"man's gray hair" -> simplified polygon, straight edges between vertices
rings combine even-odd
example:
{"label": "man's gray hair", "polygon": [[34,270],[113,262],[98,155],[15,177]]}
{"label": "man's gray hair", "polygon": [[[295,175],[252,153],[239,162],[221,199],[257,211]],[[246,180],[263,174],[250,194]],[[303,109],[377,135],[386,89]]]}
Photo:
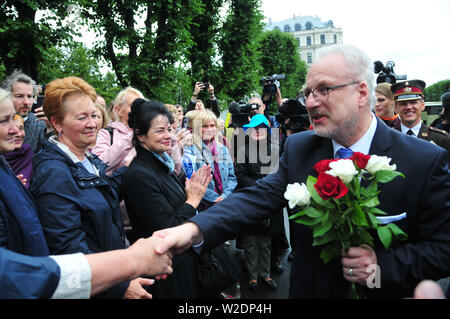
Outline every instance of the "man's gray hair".
{"label": "man's gray hair", "polygon": [[4,89],[10,92],[12,91],[12,89],[13,85],[17,82],[22,82],[27,84],[31,84],[33,88],[33,96],[36,96],[38,92],[38,88],[35,81],[29,76],[25,74],[20,70],[15,70],[14,72],[5,79],[1,86]]}
{"label": "man's gray hair", "polygon": [[366,83],[369,90],[369,102],[371,107],[373,108],[376,102],[375,89],[375,80],[374,65],[373,63],[367,54],[355,46],[346,44],[339,45],[334,45],[322,48],[317,51],[316,60],[318,60],[326,56],[333,54],[341,54],[344,58],[349,66],[348,72],[350,76],[354,76],[358,80]]}

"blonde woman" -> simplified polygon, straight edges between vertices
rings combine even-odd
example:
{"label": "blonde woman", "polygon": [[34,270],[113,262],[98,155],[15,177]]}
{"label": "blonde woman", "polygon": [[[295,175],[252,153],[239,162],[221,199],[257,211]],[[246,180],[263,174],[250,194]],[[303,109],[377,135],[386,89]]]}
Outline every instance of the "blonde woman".
{"label": "blonde woman", "polygon": [[118,169],[123,166],[127,166],[136,155],[136,151],[131,142],[132,141],[133,133],[128,124],[128,115],[131,110],[131,104],[135,99],[144,97],[142,93],[136,89],[128,86],[117,95],[113,102],[114,106],[113,109],[117,120],[108,124],[106,128],[100,130],[98,133],[95,146],[93,147],[92,152],[97,155],[100,159],[108,165],[107,173],[109,175]]}
{"label": "blonde woman", "polygon": [[387,83],[381,83],[376,86],[375,91],[376,98],[375,111],[377,116],[384,121],[387,126],[395,128],[400,126],[400,119],[398,115],[394,112],[395,105],[394,96],[391,90],[391,84]]}
{"label": "blonde woman", "polygon": [[198,170],[201,167],[206,164],[211,166],[213,174],[213,178],[209,184],[204,197],[204,201],[205,207],[199,207],[201,210],[207,208],[213,204],[221,201],[230,195],[235,189],[237,185],[237,181],[235,176],[233,163],[228,149],[220,142],[219,133],[219,124],[217,118],[213,112],[208,110],[198,110],[191,119],[191,123],[193,131],[193,138],[194,146],[193,151],[196,161],[194,164],[194,170]]}

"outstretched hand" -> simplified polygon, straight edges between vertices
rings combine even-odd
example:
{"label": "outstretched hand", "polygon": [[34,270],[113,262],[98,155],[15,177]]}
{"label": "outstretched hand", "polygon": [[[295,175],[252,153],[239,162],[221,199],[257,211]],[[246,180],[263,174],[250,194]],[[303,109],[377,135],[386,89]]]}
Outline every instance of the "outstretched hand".
{"label": "outstretched hand", "polygon": [[196,224],[191,222],[186,223],[178,226],[157,231],[153,233],[153,236],[162,239],[156,244],[155,250],[157,254],[164,254],[168,252],[172,252],[176,254],[182,253],[193,245],[202,242],[203,238],[202,233],[200,229]]}

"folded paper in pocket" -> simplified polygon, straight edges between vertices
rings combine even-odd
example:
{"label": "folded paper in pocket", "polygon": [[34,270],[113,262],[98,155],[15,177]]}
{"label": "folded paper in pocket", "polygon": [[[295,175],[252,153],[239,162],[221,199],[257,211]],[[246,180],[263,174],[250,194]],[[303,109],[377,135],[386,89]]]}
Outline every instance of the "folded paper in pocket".
{"label": "folded paper in pocket", "polygon": [[398,221],[403,219],[407,217],[407,213],[405,211],[404,213],[396,215],[388,216],[378,216],[376,217],[383,225],[386,224]]}

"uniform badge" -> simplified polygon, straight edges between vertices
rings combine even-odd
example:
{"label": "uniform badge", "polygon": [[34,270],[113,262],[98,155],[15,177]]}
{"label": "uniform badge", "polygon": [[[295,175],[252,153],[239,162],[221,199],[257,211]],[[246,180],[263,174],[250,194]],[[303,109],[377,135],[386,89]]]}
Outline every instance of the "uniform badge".
{"label": "uniform badge", "polygon": [[410,87],[405,87],[404,92],[412,92],[412,88]]}

